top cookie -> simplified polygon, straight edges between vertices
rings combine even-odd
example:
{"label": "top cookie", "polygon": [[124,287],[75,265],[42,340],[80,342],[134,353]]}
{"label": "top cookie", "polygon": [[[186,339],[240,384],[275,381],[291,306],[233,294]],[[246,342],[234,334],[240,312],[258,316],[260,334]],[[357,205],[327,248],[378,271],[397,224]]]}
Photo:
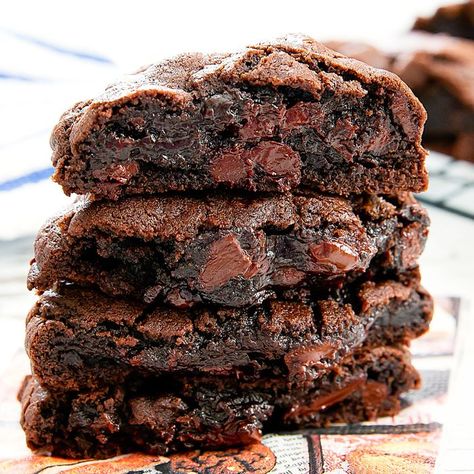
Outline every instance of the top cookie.
{"label": "top cookie", "polygon": [[365,192],[393,194],[402,191],[423,191],[428,183],[424,164],[425,152],[420,143],[426,115],[424,109],[408,88],[398,77],[342,55],[305,36],[290,36],[271,43],[259,44],[233,54],[185,54],[148,67],[109,87],[98,98],[77,104],[63,115],[52,136],[54,179],[63,186],[65,193],[91,193],[97,198],[117,199],[122,195],[222,188],[252,191],[284,191],[307,188],[340,195]]}

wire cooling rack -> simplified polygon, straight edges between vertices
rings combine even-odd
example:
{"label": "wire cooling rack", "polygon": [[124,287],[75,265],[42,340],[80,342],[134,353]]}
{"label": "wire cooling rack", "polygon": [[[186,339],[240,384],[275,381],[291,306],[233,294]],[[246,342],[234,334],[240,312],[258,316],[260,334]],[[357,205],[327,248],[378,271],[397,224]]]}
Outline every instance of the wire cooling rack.
{"label": "wire cooling rack", "polygon": [[427,160],[427,164],[430,176],[430,183],[428,191],[417,195],[418,199],[423,202],[457,214],[467,218],[474,219],[474,164],[467,162],[455,160],[448,156],[435,152],[431,152]]}

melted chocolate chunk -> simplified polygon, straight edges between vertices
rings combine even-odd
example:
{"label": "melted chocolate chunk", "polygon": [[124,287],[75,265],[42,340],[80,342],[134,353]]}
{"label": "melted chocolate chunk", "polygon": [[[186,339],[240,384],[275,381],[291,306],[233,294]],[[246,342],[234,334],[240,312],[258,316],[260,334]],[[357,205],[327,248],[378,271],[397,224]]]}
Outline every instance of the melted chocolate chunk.
{"label": "melted chocolate chunk", "polygon": [[314,261],[316,269],[323,272],[334,274],[347,272],[358,266],[360,262],[357,252],[346,244],[333,241],[335,242],[323,242],[309,245],[309,251],[311,256]]}
{"label": "melted chocolate chunk", "polygon": [[364,385],[362,391],[362,396],[364,403],[368,410],[373,410],[375,413],[377,409],[389,395],[385,384],[377,382],[372,380],[368,380]]}
{"label": "melted chocolate chunk", "polygon": [[312,377],[310,373],[318,372],[323,373],[325,368],[329,365],[333,365],[333,361],[337,360],[336,353],[342,348],[338,345],[330,342],[322,342],[321,344],[313,345],[296,349],[285,355],[285,362],[288,368],[289,373],[294,377],[305,379]]}
{"label": "melted chocolate chunk", "polygon": [[249,100],[244,109],[245,124],[239,129],[239,136],[245,141],[253,140],[259,138],[272,137],[276,135],[278,126],[281,122],[285,109],[281,104],[276,104],[268,103],[258,104]]}
{"label": "melted chocolate chunk", "polygon": [[292,132],[295,128],[317,123],[322,122],[324,118],[324,114],[321,107],[314,103],[298,102],[293,106],[288,108],[285,113],[282,129],[286,135]]}
{"label": "melted chocolate chunk", "polygon": [[235,235],[230,234],[214,242],[211,246],[209,257],[199,277],[199,281],[204,291],[211,291],[223,285],[233,278],[246,273],[250,268],[253,262],[241,247]]}
{"label": "melted chocolate chunk", "polygon": [[122,185],[127,183],[132,177],[138,173],[139,169],[139,165],[134,161],[125,164],[115,163],[110,165],[105,169],[94,170],[92,173],[94,178],[96,178],[102,181],[109,181],[112,183],[117,183],[117,185]]}
{"label": "melted chocolate chunk", "polygon": [[267,141],[261,143],[250,150],[249,155],[250,159],[254,161],[269,175],[277,177],[286,177],[291,181],[299,184],[300,176],[301,160],[298,154],[286,145],[275,142]]}
{"label": "melted chocolate chunk", "polygon": [[227,183],[231,185],[234,185],[239,183],[253,174],[253,163],[248,158],[244,152],[240,150],[231,151],[225,152],[214,160],[211,166],[211,171],[213,179],[217,182]]}
{"label": "melted chocolate chunk", "polygon": [[211,165],[211,172],[214,179],[218,182],[226,183],[233,186],[240,185],[246,180],[252,180],[254,176],[264,174],[268,180],[272,180],[279,183],[281,189],[289,189],[300,182],[301,172],[301,160],[297,152],[293,151],[290,147],[280,143],[271,141],[265,141],[249,149],[244,149],[237,147],[229,150],[225,150],[221,155],[214,159]]}
{"label": "melted chocolate chunk", "polygon": [[293,406],[290,411],[286,415],[286,420],[289,421],[294,417],[304,417],[318,411],[323,411],[347,398],[352,394],[362,387],[367,377],[363,376],[357,379],[348,381],[348,384],[339,389],[320,396],[312,400],[309,404]]}

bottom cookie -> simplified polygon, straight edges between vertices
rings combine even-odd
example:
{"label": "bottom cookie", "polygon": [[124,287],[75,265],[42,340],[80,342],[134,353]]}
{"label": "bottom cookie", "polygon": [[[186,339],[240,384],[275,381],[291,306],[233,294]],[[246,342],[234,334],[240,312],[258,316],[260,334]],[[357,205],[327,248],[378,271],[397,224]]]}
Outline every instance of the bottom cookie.
{"label": "bottom cookie", "polygon": [[133,451],[161,454],[192,448],[216,448],[246,444],[260,439],[262,433],[275,430],[323,426],[337,422],[351,423],[397,413],[401,409],[400,394],[419,386],[419,375],[410,363],[409,352],[404,349],[385,346],[369,350],[363,347],[347,358],[339,365],[308,387],[289,390],[285,378],[262,377],[258,382],[230,377],[208,376],[178,376],[131,380],[128,385],[108,386],[92,391],[49,391],[41,386],[34,377],[27,376],[19,393],[22,409],[21,423],[26,435],[28,446],[36,452],[69,457],[106,457]]}

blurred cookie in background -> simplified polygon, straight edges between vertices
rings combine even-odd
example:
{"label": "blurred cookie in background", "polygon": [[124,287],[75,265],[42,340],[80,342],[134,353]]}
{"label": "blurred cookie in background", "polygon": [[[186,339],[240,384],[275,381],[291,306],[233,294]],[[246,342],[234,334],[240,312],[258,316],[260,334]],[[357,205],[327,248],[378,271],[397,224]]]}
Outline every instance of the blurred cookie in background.
{"label": "blurred cookie in background", "polygon": [[463,3],[447,5],[438,8],[432,16],[426,17],[421,17],[417,19],[413,27],[414,30],[419,30],[434,33],[443,33],[458,37],[474,40],[474,0],[471,0]]}
{"label": "blurred cookie in background", "polygon": [[428,117],[424,133],[424,145],[428,148],[443,152],[459,159],[474,162],[474,42],[439,34],[419,33],[412,33],[397,41],[396,49],[379,49],[364,43],[332,41],[326,44],[331,48],[374,66],[392,71],[402,78],[420,99],[427,111]]}

